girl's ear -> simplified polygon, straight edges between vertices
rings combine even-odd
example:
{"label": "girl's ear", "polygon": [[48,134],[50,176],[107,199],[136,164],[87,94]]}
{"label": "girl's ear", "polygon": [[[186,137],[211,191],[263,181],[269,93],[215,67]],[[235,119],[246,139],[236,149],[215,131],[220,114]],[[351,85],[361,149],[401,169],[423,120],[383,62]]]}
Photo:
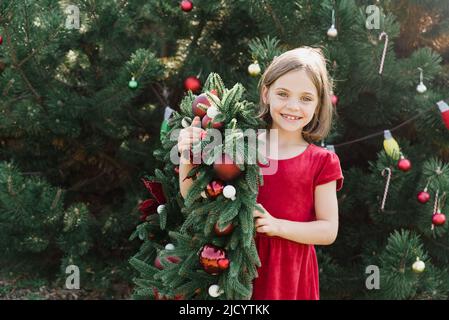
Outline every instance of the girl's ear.
{"label": "girl's ear", "polygon": [[264,103],[264,104],[268,104],[268,90],[267,86],[264,85],[262,89],[262,99]]}

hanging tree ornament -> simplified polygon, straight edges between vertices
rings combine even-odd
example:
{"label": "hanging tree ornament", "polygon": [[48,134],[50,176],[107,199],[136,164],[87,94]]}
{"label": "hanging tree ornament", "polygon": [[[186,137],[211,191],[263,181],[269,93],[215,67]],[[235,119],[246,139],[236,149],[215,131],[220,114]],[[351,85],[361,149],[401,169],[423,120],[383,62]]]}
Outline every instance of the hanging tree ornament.
{"label": "hanging tree ornament", "polygon": [[175,248],[175,247],[172,243],[168,243],[167,245],[166,243],[165,250],[174,250]]}
{"label": "hanging tree ornament", "polygon": [[216,117],[216,116],[220,114],[220,113],[219,109],[215,106],[212,106],[207,109],[207,116],[211,118],[212,119]]}
{"label": "hanging tree ornament", "polygon": [[422,203],[423,204],[427,203],[430,199],[430,194],[426,191],[428,191],[428,186],[430,182],[430,178],[429,178],[427,183],[423,191],[421,191],[417,194],[417,198],[418,202]]}
{"label": "hanging tree ornament", "polygon": [[418,70],[420,70],[420,82],[417,87],[416,89],[418,93],[422,93],[421,94],[427,91],[427,87],[424,85],[423,80],[423,69],[419,67],[418,66]]}
{"label": "hanging tree ornament", "polygon": [[207,196],[213,199],[215,198],[223,192],[223,190],[224,186],[222,181],[218,180],[213,180],[208,184],[206,188],[206,192]]}
{"label": "hanging tree ornament", "polygon": [[207,110],[211,107],[211,103],[205,93],[202,93],[196,97],[192,103],[192,112],[194,116],[198,116],[202,118],[207,115]]}
{"label": "hanging tree ornament", "polygon": [[184,82],[184,87],[186,91],[198,92],[201,88],[201,83],[198,77],[192,76],[187,77]]}
{"label": "hanging tree ornament", "polygon": [[212,275],[217,275],[229,268],[230,261],[227,257],[226,250],[211,244],[205,244],[200,250],[199,257],[200,263],[204,270],[208,273]]}
{"label": "hanging tree ornament", "polygon": [[253,63],[248,66],[248,72],[250,76],[255,77],[259,76],[261,72],[261,69],[259,63],[258,65],[258,61],[255,60]]}
{"label": "hanging tree ornament", "polygon": [[131,80],[130,80],[128,84],[129,88],[134,89],[136,89],[138,86],[138,82],[136,81],[134,75]]}
{"label": "hanging tree ornament", "polygon": [[382,172],[382,176],[384,176],[384,178],[387,171],[388,173],[385,189],[384,192],[384,194],[381,206],[381,211],[384,211],[385,204],[387,195],[388,193],[390,183],[392,172],[390,168],[385,168]]}
{"label": "hanging tree ornament", "polygon": [[379,41],[381,41],[384,36],[385,38],[384,49],[382,55],[380,67],[379,72],[380,76],[382,74],[385,60],[388,44],[388,35],[386,32],[382,32],[379,37]]}
{"label": "hanging tree ornament", "polygon": [[241,173],[241,171],[239,167],[228,154],[224,153],[223,153],[220,158],[219,157],[215,163],[214,163],[213,167],[216,174],[221,180],[228,181],[232,180],[238,177]]}
{"label": "hanging tree ornament", "polygon": [[185,128],[189,127],[191,125],[192,121],[192,119],[188,117],[184,117],[181,122],[182,127]]}
{"label": "hanging tree ornament", "polygon": [[190,12],[193,8],[193,3],[189,0],[183,0],[182,2],[181,0],[180,6],[182,10],[182,11],[186,12]]}
{"label": "hanging tree ornament", "polygon": [[223,191],[223,195],[224,197],[232,200],[233,202],[236,199],[235,194],[236,196],[236,191],[235,187],[231,185],[228,185],[224,187]]}
{"label": "hanging tree ornament", "polygon": [[0,34],[0,44],[1,46],[3,42],[3,38]]}
{"label": "hanging tree ornament", "polygon": [[218,222],[214,224],[214,231],[217,236],[223,236],[228,235],[233,231],[234,227],[235,226],[231,223],[222,228],[219,227]]}
{"label": "hanging tree ornament", "polygon": [[[436,226],[441,226],[445,224],[446,218],[444,214],[442,213],[441,212],[441,201],[438,200],[438,195],[439,191],[438,189],[435,198],[434,211],[432,218],[432,225],[431,229],[433,230],[435,225]],[[444,192],[442,197],[445,198],[446,193]]]}
{"label": "hanging tree ornament", "polygon": [[399,161],[398,162],[397,166],[401,171],[406,172],[410,170],[412,166],[411,161],[407,159],[401,154],[401,157]]}
{"label": "hanging tree ornament", "polygon": [[415,262],[414,262],[412,266],[412,270],[416,273],[422,273],[425,269],[425,263],[418,258],[420,257],[417,257]]}
{"label": "hanging tree ornament", "polygon": [[338,33],[337,29],[335,27],[335,11],[336,10],[332,9],[332,24],[330,28],[328,29],[327,34],[329,37],[333,38],[337,37]]}
{"label": "hanging tree ornament", "polygon": [[216,298],[223,294],[224,292],[220,287],[219,285],[215,284],[214,284],[209,287],[208,292],[210,296]]}
{"label": "hanging tree ornament", "polygon": [[399,159],[401,154],[399,146],[395,139],[392,136],[391,132],[388,130],[384,130],[384,139],[385,139],[383,143],[384,148],[388,156],[389,156],[395,160]]}
{"label": "hanging tree ornament", "polygon": [[158,214],[162,214],[163,210],[165,209],[165,205],[163,204],[159,205],[157,208],[157,212]]}
{"label": "hanging tree ornament", "polygon": [[444,100],[437,102],[437,105],[441,113],[443,121],[447,129],[449,130],[449,106]]}

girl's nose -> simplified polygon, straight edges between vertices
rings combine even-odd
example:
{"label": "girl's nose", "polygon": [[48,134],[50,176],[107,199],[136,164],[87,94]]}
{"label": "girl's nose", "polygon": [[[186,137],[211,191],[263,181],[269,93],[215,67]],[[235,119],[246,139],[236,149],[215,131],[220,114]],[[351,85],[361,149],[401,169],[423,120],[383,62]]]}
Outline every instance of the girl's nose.
{"label": "girl's nose", "polygon": [[289,102],[288,100],[287,107],[294,109],[300,109],[300,102],[297,100],[290,100]]}

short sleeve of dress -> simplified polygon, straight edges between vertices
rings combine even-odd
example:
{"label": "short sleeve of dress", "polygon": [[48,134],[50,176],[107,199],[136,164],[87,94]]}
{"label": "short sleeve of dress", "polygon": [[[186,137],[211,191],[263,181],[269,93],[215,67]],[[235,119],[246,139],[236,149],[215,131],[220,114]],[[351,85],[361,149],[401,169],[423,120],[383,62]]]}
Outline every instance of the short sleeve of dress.
{"label": "short sleeve of dress", "polygon": [[315,179],[315,186],[327,183],[336,180],[337,184],[336,191],[342,190],[344,178],[340,164],[339,156],[333,152],[328,152],[325,156],[320,168],[319,169]]}

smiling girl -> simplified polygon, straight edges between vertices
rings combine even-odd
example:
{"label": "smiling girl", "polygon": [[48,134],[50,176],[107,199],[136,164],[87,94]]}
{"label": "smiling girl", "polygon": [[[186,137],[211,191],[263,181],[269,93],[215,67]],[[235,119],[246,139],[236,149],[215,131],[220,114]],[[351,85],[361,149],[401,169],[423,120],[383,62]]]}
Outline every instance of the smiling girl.
{"label": "smiling girl", "polygon": [[[314,300],[319,299],[319,276],[317,259],[314,245],[330,245],[336,240],[338,229],[338,205],[336,192],[343,187],[343,178],[338,155],[312,143],[325,138],[330,131],[334,109],[331,102],[332,87],[326,68],[326,62],[320,49],[301,47],[284,53],[273,60],[264,73],[260,82],[260,115],[268,124],[267,133],[260,134],[259,138],[268,148],[268,165],[260,165],[264,176],[264,185],[260,187],[257,201],[264,208],[263,212],[255,210],[256,242],[261,264],[253,284],[253,299],[294,300],[303,299]],[[274,174],[265,174],[273,163],[277,169]],[[270,139],[274,129],[277,134],[277,139]],[[273,150],[276,157],[270,158]]]}

